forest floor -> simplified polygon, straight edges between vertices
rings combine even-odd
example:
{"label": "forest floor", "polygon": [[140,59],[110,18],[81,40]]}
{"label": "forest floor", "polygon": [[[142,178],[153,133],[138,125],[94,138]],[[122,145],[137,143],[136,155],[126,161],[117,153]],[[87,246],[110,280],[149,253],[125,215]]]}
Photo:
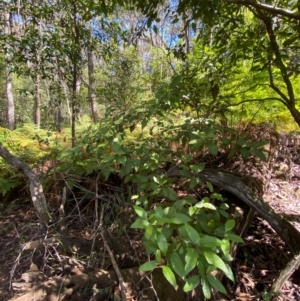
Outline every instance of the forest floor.
{"label": "forest floor", "polygon": [[[64,255],[59,250],[59,246],[49,243],[43,243],[43,248],[38,247],[29,248],[27,243],[31,241],[39,241],[46,238],[39,235],[37,216],[30,203],[20,205],[18,202],[12,202],[0,215],[0,301],[10,300],[20,289],[16,289],[15,283],[27,283],[28,271],[37,271],[41,281],[65,276],[72,268],[113,269],[109,256],[105,255],[98,257],[90,251],[91,245],[87,245],[87,250],[78,250],[71,255],[67,251]],[[258,301],[268,301],[273,299],[269,292],[273,283],[292,256],[285,244],[282,240],[265,221],[256,215],[244,239],[245,243],[239,247],[236,258],[232,263],[232,267],[236,280],[234,284],[227,282],[228,296],[223,296],[215,300]],[[285,139],[269,164],[258,170],[263,177],[263,199],[271,205],[275,210],[286,218],[300,231],[300,139],[296,140]],[[111,189],[110,196],[118,201],[118,212],[111,208],[110,220],[105,221],[111,224],[110,233],[126,253],[125,255],[115,259],[122,270],[131,264],[129,258],[141,263],[146,260],[140,241],[141,237],[140,233],[129,229],[129,225],[133,222],[134,216],[125,203],[124,204]],[[93,243],[95,229],[94,215],[95,209],[94,204],[86,203],[78,216],[74,211],[69,217],[67,226],[71,236]],[[300,301],[300,269],[298,269],[286,283],[277,299],[279,301]],[[111,292],[105,300],[118,300],[118,292]],[[77,296],[77,300],[97,300],[90,297]],[[128,296],[128,300],[132,301],[141,300],[136,296]],[[49,229],[48,238],[55,234],[54,229]],[[186,297],[184,300],[201,300],[196,298]],[[246,170],[248,166],[244,165],[239,171]]]}

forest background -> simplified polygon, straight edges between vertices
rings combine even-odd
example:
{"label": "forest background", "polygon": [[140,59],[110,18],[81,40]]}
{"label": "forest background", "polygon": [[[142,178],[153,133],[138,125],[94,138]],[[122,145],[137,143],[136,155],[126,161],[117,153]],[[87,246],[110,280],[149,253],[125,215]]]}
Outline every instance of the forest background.
{"label": "forest background", "polygon": [[[275,133],[288,132],[298,136],[300,123],[300,81],[299,76],[300,52],[300,3],[296,0],[284,0],[263,2],[250,0],[184,1],[95,1],[91,0],[33,1],[1,1],[0,70],[0,142],[2,159],[0,163],[0,205],[4,210],[8,203],[16,204],[31,199],[26,177],[39,192],[30,193],[41,225],[48,227],[58,220],[58,206],[68,197],[66,208],[73,213],[73,206],[80,213],[78,199],[85,203],[95,202],[95,215],[91,218],[94,225],[102,223],[100,211],[109,206],[110,199],[99,197],[98,182],[112,184],[122,190],[122,201],[134,209],[137,216],[132,220],[131,227],[145,231],[144,246],[151,259],[142,265],[142,271],[152,270],[157,266],[162,267],[164,276],[176,287],[176,275],[184,281],[184,291],[191,291],[200,284],[205,298],[211,298],[211,287],[222,293],[227,292],[222,283],[210,273],[219,268],[230,280],[234,278],[229,263],[232,259],[229,253],[231,243],[243,241],[233,231],[236,222],[227,214],[226,198],[209,182],[201,181],[197,175],[209,167],[226,168],[226,164],[240,161],[252,163],[253,158],[259,162],[269,162],[270,154],[276,144],[262,135],[254,138],[249,128],[256,124]],[[180,195],[176,180],[179,175],[187,179],[184,195]],[[21,160],[27,167],[13,162],[9,153]],[[111,211],[124,212],[119,202]],[[289,244],[295,254],[299,246]],[[34,198],[41,200],[41,206],[35,204]],[[11,165],[24,172],[17,174]],[[281,164],[280,169],[288,169],[289,165]],[[202,197],[194,191],[202,188]],[[190,274],[197,267],[198,275]],[[68,218],[63,228],[68,228]]]}

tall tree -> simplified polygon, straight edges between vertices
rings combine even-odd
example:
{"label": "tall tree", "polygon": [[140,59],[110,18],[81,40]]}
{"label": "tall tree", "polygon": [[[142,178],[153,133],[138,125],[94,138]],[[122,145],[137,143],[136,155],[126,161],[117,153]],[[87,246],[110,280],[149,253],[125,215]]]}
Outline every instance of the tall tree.
{"label": "tall tree", "polygon": [[95,91],[95,83],[94,66],[93,37],[92,32],[93,34],[92,25],[92,20],[90,23],[90,29],[89,40],[87,49],[88,67],[88,92],[90,105],[91,109],[92,117],[95,123],[99,118],[99,114],[97,101]]}
{"label": "tall tree", "polygon": [[[6,43],[5,46],[6,71],[6,86],[7,108],[7,116],[8,128],[12,130],[15,128],[15,109],[13,93],[12,81],[11,72],[11,49],[9,43]],[[10,13],[7,9],[7,6],[3,13],[4,15],[4,35],[9,36],[11,32],[10,21]]]}

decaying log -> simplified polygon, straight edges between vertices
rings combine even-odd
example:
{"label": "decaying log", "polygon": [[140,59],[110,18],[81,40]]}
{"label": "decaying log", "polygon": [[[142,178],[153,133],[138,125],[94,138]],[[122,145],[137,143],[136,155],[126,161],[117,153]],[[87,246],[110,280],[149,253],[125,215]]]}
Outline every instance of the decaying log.
{"label": "decaying log", "polygon": [[30,182],[30,191],[33,204],[38,214],[39,219],[42,226],[47,226],[50,220],[50,213],[49,213],[45,196],[43,192],[43,188],[41,184],[37,175],[31,170],[29,166],[14,156],[0,143],[0,155],[5,161],[11,165],[17,170],[21,172]]}
{"label": "decaying log", "polygon": [[[204,181],[208,181],[217,186],[231,193],[258,213],[263,219],[267,221],[270,225],[285,242],[293,254],[296,254],[300,252],[300,233],[296,228],[280,215],[275,212],[268,204],[264,202],[253,193],[240,175],[229,172],[218,170],[220,169],[211,169],[207,168],[199,173],[191,172],[190,175],[198,178]],[[176,168],[171,170],[166,174],[171,177],[181,177],[181,170]]]}

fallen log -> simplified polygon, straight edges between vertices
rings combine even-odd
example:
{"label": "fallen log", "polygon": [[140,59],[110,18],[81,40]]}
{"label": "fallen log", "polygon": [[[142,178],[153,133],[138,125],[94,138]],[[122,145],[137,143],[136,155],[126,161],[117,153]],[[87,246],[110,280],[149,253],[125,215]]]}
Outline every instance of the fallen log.
{"label": "fallen log", "polygon": [[[278,214],[266,203],[255,195],[244,180],[241,175],[216,169],[205,168],[201,173],[191,172],[190,175],[198,178],[204,181],[208,181],[217,186],[231,193],[246,204],[260,215],[263,219],[267,221],[276,232],[285,242],[293,254],[298,254],[300,251],[300,232],[282,216]],[[182,177],[182,172],[179,168],[171,169],[167,172],[167,176],[172,177]],[[184,171],[185,175],[186,171]]]}

